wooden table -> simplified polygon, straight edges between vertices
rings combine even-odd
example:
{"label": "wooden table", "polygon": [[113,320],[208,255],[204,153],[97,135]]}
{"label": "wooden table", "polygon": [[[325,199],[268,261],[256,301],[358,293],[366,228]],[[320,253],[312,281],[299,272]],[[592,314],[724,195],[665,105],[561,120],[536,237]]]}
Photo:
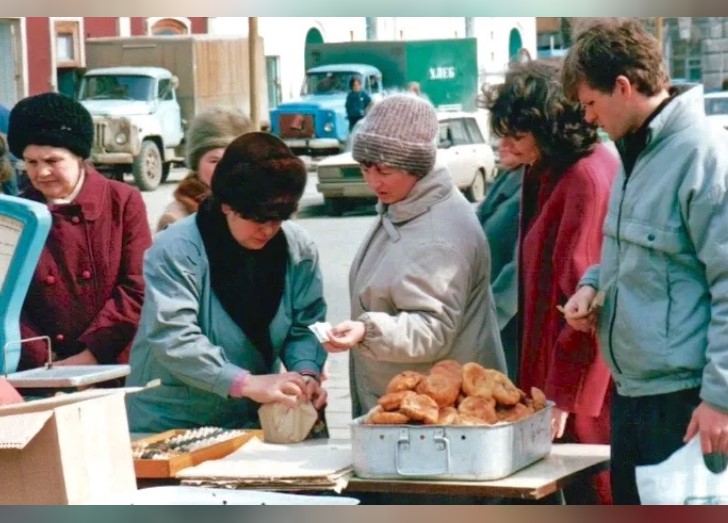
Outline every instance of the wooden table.
{"label": "wooden table", "polygon": [[355,476],[350,479],[344,494],[351,494],[361,492],[414,494],[439,494],[459,496],[471,496],[487,498],[513,498],[525,500],[538,500],[551,495],[558,495],[563,503],[562,489],[575,481],[586,481],[594,475],[608,468],[610,453],[609,445],[553,444],[551,453],[547,457],[520,471],[506,478],[494,481],[428,480],[394,479],[389,480],[360,478]]}

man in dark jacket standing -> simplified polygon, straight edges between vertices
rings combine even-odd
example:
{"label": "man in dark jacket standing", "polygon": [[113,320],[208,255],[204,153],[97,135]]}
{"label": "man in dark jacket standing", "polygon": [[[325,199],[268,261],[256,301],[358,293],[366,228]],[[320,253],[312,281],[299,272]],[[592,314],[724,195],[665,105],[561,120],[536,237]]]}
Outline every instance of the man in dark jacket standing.
{"label": "man in dark jacket standing", "polygon": [[351,90],[347,96],[346,103],[346,110],[349,123],[349,131],[351,131],[356,123],[363,118],[369,105],[371,104],[371,98],[361,87],[361,80],[355,76],[350,79],[350,88]]}

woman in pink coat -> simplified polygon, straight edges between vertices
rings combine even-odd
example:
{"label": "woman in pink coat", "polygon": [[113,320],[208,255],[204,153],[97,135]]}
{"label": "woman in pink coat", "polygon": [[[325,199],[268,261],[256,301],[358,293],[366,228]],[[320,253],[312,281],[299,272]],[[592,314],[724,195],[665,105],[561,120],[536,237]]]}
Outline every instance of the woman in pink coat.
{"label": "woman in pink coat", "polygon": [[[57,365],[107,364],[123,360],[137,329],[144,292],[142,257],[151,240],[145,206],[137,190],[123,183],[107,180],[83,160],[89,156],[93,142],[93,122],[87,110],[75,100],[56,93],[47,93],[20,100],[10,113],[8,140],[11,152],[23,160],[31,186],[22,196],[46,204],[51,212],[53,222],[21,312],[21,334],[23,339],[49,335]],[[47,347],[43,341],[25,342],[21,348],[20,369],[38,367],[48,360]]]}
{"label": "woman in pink coat", "polygon": [[[581,333],[568,326],[558,309],[576,289],[579,279],[588,267],[599,261],[602,238],[602,228],[611,187],[618,165],[618,159],[605,145],[598,143],[596,128],[584,122],[582,108],[564,96],[556,67],[540,62],[531,62],[513,68],[507,75],[504,83],[495,87],[488,95],[492,130],[508,143],[513,153],[527,167],[523,179],[519,242],[519,290],[520,360],[518,382],[523,391],[538,386],[554,403],[552,432],[554,437],[578,443],[610,443],[609,420],[610,372],[599,355],[596,339],[592,333]],[[600,502],[612,502],[608,476],[600,474],[594,486]]]}

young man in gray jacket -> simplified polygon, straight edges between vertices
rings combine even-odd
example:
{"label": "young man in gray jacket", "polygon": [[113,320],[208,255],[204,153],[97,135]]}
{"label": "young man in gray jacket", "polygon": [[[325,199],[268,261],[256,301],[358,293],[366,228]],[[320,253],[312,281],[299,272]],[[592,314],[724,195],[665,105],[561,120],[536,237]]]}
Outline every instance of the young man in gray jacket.
{"label": "young man in gray jacket", "polygon": [[[605,225],[601,264],[589,269],[565,307],[566,319],[572,327],[586,331],[596,327],[604,357],[610,366],[617,389],[612,408],[612,485],[615,503],[640,503],[635,480],[635,466],[659,463],[698,434],[704,454],[728,452],[728,132],[708,124],[703,109],[703,86],[685,87],[681,93],[669,87],[658,42],[636,20],[599,22],[580,33],[565,59],[563,79],[566,92],[583,103],[587,120],[601,126],[618,144],[623,165],[614,184]],[[598,292],[605,294],[603,308],[592,307]]]}

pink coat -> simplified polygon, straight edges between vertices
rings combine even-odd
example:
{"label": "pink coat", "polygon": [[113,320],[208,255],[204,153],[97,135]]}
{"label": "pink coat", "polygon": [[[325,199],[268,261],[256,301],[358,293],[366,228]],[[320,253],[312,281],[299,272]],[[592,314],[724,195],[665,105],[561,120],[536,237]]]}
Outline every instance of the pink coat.
{"label": "pink coat", "polygon": [[580,160],[555,179],[551,171],[535,173],[531,170],[524,176],[519,257],[521,330],[521,350],[519,384],[523,390],[529,391],[531,386],[541,388],[558,407],[573,413],[595,417],[601,414],[610,381],[610,373],[600,356],[596,340],[593,335],[578,332],[567,326],[556,305],[564,304],[575,291],[579,280],[589,266],[599,262],[602,242],[602,229],[611,188],[618,166],[618,160],[604,145],[598,145],[590,155]]}
{"label": "pink coat", "polygon": [[[86,165],[86,180],[73,204],[50,207],[53,223],[31,283],[21,314],[21,334],[23,338],[45,335],[50,336],[53,349],[59,359],[90,349],[100,363],[114,363],[120,359],[136,333],[144,292],[142,269],[143,254],[152,242],[145,206],[138,190],[123,183],[108,180]],[[22,345],[20,368],[32,368],[43,364],[48,357],[44,342],[29,342]],[[32,187],[22,196],[45,203],[41,193]]]}

